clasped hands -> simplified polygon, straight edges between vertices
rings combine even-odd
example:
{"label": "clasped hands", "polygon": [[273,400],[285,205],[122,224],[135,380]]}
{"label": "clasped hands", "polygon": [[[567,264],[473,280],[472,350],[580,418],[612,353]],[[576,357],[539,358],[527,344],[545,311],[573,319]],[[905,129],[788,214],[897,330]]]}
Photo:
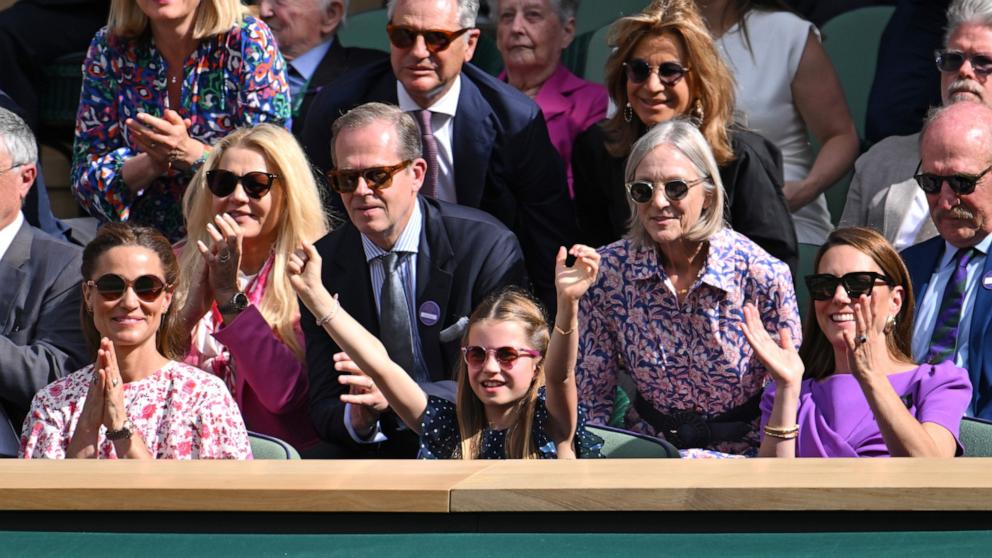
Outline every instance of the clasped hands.
{"label": "clasped hands", "polygon": [[135,118],[129,118],[124,122],[128,129],[131,144],[149,156],[162,174],[174,167],[188,171],[204,153],[206,149],[205,145],[189,136],[188,129],[191,125],[191,119],[184,119],[174,110],[166,109],[160,118],[147,113],[138,113]]}
{"label": "clasped hands", "polygon": [[99,431],[100,425],[105,426],[108,431],[114,431],[122,429],[127,418],[127,412],[123,395],[123,380],[119,370],[114,346],[108,338],[104,337],[101,341],[93,369],[91,384],[86,396],[77,426],[77,431],[91,433],[95,436]]}

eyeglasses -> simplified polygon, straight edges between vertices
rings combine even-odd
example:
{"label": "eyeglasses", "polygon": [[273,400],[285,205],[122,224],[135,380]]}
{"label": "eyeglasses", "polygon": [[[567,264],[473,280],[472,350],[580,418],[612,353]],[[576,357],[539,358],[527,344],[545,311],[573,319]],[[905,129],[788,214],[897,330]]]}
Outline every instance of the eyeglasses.
{"label": "eyeglasses", "polygon": [[0,174],[2,174],[15,169],[19,167],[23,166],[28,163],[17,163],[19,164],[14,164],[9,167],[5,169],[0,170]]}
{"label": "eyeglasses", "polygon": [[372,167],[361,169],[346,169],[342,170],[332,169],[327,172],[327,178],[332,189],[339,193],[352,193],[357,189],[359,176],[364,179],[369,188],[377,190],[384,189],[389,187],[395,174],[410,165],[413,161],[409,159],[392,166]]}
{"label": "eyeglasses", "polygon": [[389,23],[386,28],[389,40],[393,46],[402,49],[408,49],[414,46],[417,36],[423,36],[427,50],[433,54],[446,50],[456,38],[475,28],[468,27],[453,31],[434,29],[417,29],[412,27],[396,25]]}
{"label": "eyeglasses", "polygon": [[255,200],[260,199],[268,193],[277,175],[258,171],[249,173],[239,176],[229,170],[210,170],[206,174],[207,186],[216,197],[226,197],[232,194],[240,181],[247,195]]}
{"label": "eyeglasses", "polygon": [[969,61],[976,75],[984,77],[992,73],[992,57],[985,54],[967,54],[963,52],[955,50],[939,50],[935,52],[935,59],[938,69],[943,72],[957,72],[963,65],[966,59]]}
{"label": "eyeglasses", "polygon": [[895,285],[894,280],[887,276],[876,272],[851,272],[840,277],[830,274],[817,274],[805,276],[805,280],[811,299],[818,301],[831,300],[836,292],[838,285],[843,285],[845,291],[852,300],[864,295],[871,295],[873,288],[881,282],[891,287]]}
{"label": "eyeglasses", "polygon": [[512,367],[517,359],[523,357],[539,358],[542,355],[537,351],[532,349],[518,348],[507,346],[495,348],[489,348],[481,346],[462,346],[463,358],[468,366],[474,368],[481,368],[485,363],[489,354],[494,353],[497,361],[501,368],[507,369]]}
{"label": "eyeglasses", "polygon": [[641,84],[648,80],[652,72],[657,72],[660,81],[668,86],[675,85],[690,69],[683,66],[676,62],[665,62],[657,66],[652,66],[642,59],[634,59],[623,63],[626,73],[627,79],[634,84]]}
{"label": "eyeglasses", "polygon": [[115,274],[106,274],[94,281],[90,280],[86,282],[89,286],[94,287],[104,300],[109,302],[121,299],[128,288],[132,288],[138,298],[146,302],[154,302],[167,287],[166,282],[154,275],[143,275],[131,281]]}
{"label": "eyeglasses", "polygon": [[[663,191],[666,198],[670,201],[678,201],[684,199],[687,195],[690,188],[708,180],[710,176],[705,176],[694,180],[688,181],[681,179],[670,180],[663,183]],[[653,198],[656,185],[650,181],[646,180],[636,180],[625,184],[629,198],[636,203],[641,204],[650,202]]]}
{"label": "eyeglasses", "polygon": [[946,181],[950,189],[959,196],[973,193],[978,182],[992,169],[991,165],[977,175],[959,174],[945,176],[928,173],[919,173],[923,161],[920,161],[914,174],[914,178],[922,190],[927,194],[939,194],[942,184]]}

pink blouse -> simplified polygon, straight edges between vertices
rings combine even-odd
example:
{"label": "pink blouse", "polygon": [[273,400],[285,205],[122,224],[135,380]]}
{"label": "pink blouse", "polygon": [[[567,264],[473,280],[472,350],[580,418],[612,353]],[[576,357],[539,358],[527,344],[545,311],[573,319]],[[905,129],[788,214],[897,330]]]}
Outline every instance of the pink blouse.
{"label": "pink blouse", "polygon": [[[250,445],[242,417],[223,382],[219,379],[194,367],[171,360],[160,369],[146,378],[124,384],[124,400],[128,416],[137,432],[141,434],[151,454],[160,459],[252,459]],[[67,449],[78,422],[93,375],[92,364],[47,386],[36,394],[22,431],[19,455],[25,458],[65,458]],[[98,441],[98,458],[117,459],[113,443],[105,438],[106,430],[102,426]]]}

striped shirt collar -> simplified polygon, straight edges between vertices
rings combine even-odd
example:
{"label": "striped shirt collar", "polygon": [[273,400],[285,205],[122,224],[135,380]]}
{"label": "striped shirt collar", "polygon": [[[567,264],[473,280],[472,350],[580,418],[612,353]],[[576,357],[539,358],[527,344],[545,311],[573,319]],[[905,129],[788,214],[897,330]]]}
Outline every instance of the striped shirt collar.
{"label": "striped shirt collar", "polygon": [[[419,244],[423,223],[422,212],[420,206],[419,195],[414,204],[410,218],[406,226],[394,245],[391,251],[401,253],[410,253],[417,254],[419,251]],[[382,249],[365,235],[361,234],[362,243],[366,258],[367,263],[386,254],[388,251]]]}

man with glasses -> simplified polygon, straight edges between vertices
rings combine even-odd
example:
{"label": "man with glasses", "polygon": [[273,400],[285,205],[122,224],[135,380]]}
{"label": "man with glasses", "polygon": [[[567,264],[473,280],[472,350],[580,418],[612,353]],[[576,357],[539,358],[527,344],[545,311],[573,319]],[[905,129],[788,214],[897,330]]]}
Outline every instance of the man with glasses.
{"label": "man with glasses", "polygon": [[386,30],[391,44],[390,61],[361,67],[337,80],[333,88],[325,88],[311,106],[304,129],[303,143],[315,165],[325,171],[332,166],[327,153],[330,125],[343,111],[365,101],[393,102],[416,118],[422,131],[427,166],[422,194],[436,199],[482,209],[500,220],[515,232],[524,250],[528,272],[540,298],[550,310],[554,308],[553,260],[559,245],[569,245],[576,236],[574,212],[568,195],[563,164],[551,142],[540,108],[523,94],[467,62],[473,57],[480,31],[474,27],[479,0],[391,0],[388,5],[390,23]]}
{"label": "man with glasses", "polygon": [[271,29],[278,43],[280,52],[287,61],[287,78],[289,82],[292,104],[292,133],[300,139],[309,107],[320,90],[348,70],[387,57],[384,52],[377,50],[343,46],[336,36],[337,31],[345,22],[349,0],[262,0],[258,3],[260,16]]}
{"label": "man with glasses", "polygon": [[[427,392],[453,400],[454,386],[450,380],[460,361],[460,343],[468,315],[485,296],[507,285],[526,285],[523,255],[515,237],[501,222],[481,211],[420,196],[428,166],[422,155],[420,128],[412,116],[395,106],[371,102],[351,110],[334,122],[332,152],[335,170],[327,175],[331,188],[339,193],[350,220],[314,244],[324,263],[322,279],[329,292],[338,294],[339,305],[382,341],[393,360],[402,366]],[[334,316],[313,316],[301,305],[301,322],[306,338],[306,355],[310,378],[309,394],[311,415],[320,438],[339,448],[338,457],[365,457],[414,458],[418,453],[418,440],[388,408],[387,403],[370,378],[363,375],[325,332],[321,324]]]}
{"label": "man with glasses", "polygon": [[916,300],[916,311],[912,343],[914,361],[936,364],[948,360],[968,370],[973,388],[973,397],[968,409],[970,415],[992,420],[992,344],[988,341],[992,319],[992,258],[988,257],[992,239],[992,107],[972,101],[961,101],[934,111],[923,126],[920,147],[921,159],[915,181],[925,196],[931,218],[940,236],[908,248],[902,254],[910,274]]}
{"label": "man with glasses", "polygon": [[[919,159],[919,134],[905,136],[891,136],[879,142],[857,160],[840,226],[866,226],[878,230],[899,250],[938,235],[937,231],[928,216],[927,200],[912,177]],[[948,27],[944,48],[934,54],[936,68],[940,74],[941,95],[944,106],[963,100],[977,101],[992,106],[992,80],[988,77],[992,69],[992,0],[954,0],[947,11]]]}
{"label": "man with glasses", "polygon": [[81,300],[80,275],[81,249],[50,236],[25,222],[21,207],[37,173],[37,144],[33,134],[25,122],[11,111],[0,108],[0,456],[11,456],[17,453],[17,435],[35,392],[63,375],[83,366],[88,359],[79,316]]}

